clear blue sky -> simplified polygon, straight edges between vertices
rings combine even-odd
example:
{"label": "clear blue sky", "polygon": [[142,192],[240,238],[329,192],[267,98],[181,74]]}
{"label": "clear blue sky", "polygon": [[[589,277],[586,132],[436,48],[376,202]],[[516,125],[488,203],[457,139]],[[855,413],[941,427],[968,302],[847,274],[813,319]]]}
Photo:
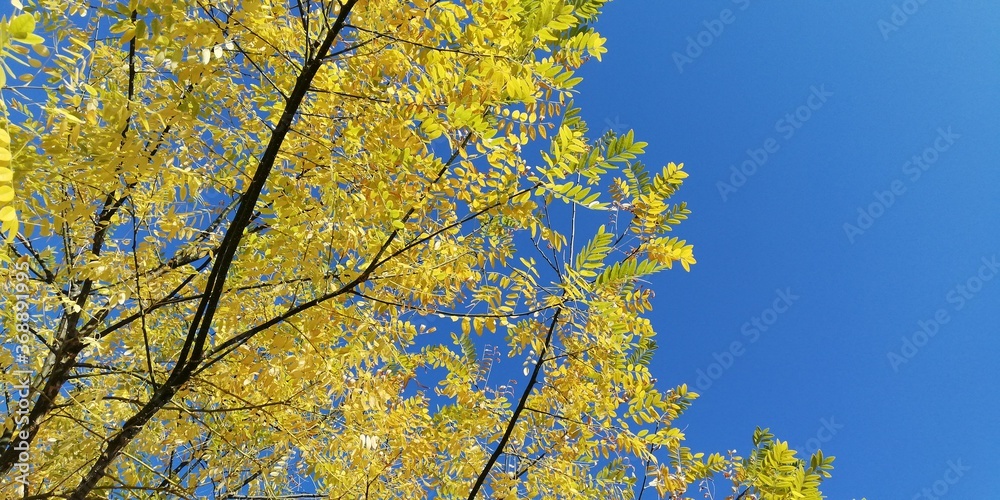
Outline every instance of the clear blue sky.
{"label": "clear blue sky", "polygon": [[676,234],[694,244],[698,263],[689,274],[677,270],[656,276],[653,321],[660,334],[654,372],[665,387],[686,382],[704,395],[683,418],[690,445],[699,451],[748,450],[754,426],[765,426],[802,451],[817,446],[837,457],[835,473],[823,489],[831,499],[1000,498],[992,484],[1000,459],[993,447],[1000,442],[998,387],[1000,261],[1000,140],[1000,4],[991,1],[879,0],[828,2],[779,0],[616,1],[609,4],[598,28],[609,40],[604,62],[586,65],[578,103],[596,135],[602,128],[635,129],[637,139],[649,142],[644,162],[654,168],[672,161],[685,163],[690,176],[679,195],[694,212]]}
{"label": "clear blue sky", "polygon": [[[831,499],[1000,498],[992,484],[1000,459],[994,447],[1000,442],[997,357],[1000,352],[1000,268],[1000,203],[998,199],[1000,143],[1000,4],[989,2],[857,0],[847,2],[714,0],[702,2],[612,1],[598,26],[610,49],[602,63],[585,66],[579,102],[593,128],[635,128],[637,139],[649,142],[645,163],[654,166],[683,161],[690,176],[680,194],[694,212],[677,234],[695,244],[698,263],[689,274],[675,271],[656,276],[653,318],[661,346],[654,371],[662,382],[702,387],[703,396],[683,420],[692,446],[709,452],[735,446],[746,452],[755,425],[766,426],[797,449],[821,448],[837,457],[835,474],[823,490]],[[746,175],[732,173],[746,161]]]}

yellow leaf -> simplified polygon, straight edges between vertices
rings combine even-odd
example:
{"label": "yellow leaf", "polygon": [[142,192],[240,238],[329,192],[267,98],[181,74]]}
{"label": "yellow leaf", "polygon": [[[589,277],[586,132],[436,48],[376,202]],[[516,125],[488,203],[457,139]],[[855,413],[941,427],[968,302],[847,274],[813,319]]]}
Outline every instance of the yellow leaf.
{"label": "yellow leaf", "polygon": [[31,33],[32,34],[28,34],[22,38],[14,40],[18,42],[29,45],[36,46],[44,42],[44,38],[35,34]]}
{"label": "yellow leaf", "polygon": [[[493,496],[540,498],[550,491],[598,497],[628,485],[628,463],[645,463],[650,444],[685,450],[670,426],[690,399],[659,390],[637,347],[653,339],[649,295],[638,281],[672,263],[694,266],[687,243],[657,238],[663,219],[687,215],[664,202],[684,178],[678,166],[657,177],[626,175],[633,186],[611,190],[620,206],[630,201],[638,235],[605,229],[569,272],[546,272],[532,256],[548,261],[571,248],[572,219],[546,205],[562,200],[602,209],[597,189],[615,180],[601,164],[610,156],[634,161],[643,151],[631,135],[612,144],[594,139],[571,102],[577,65],[599,58],[604,46],[589,22],[602,2],[553,0],[501,1],[376,0],[331,2],[351,24],[416,42],[359,44],[348,29],[321,53],[324,25],[279,1],[225,2],[234,22],[216,24],[215,13],[172,0],[73,2],[16,0],[41,17],[15,19],[20,41],[5,33],[9,79],[26,72],[51,82],[50,100],[4,103],[20,118],[0,135],[0,212],[7,239],[24,223],[24,237],[68,248],[40,248],[33,270],[72,270],[62,281],[29,280],[28,306],[47,320],[78,313],[80,325],[133,317],[136,309],[165,299],[187,276],[198,289],[226,247],[240,252],[212,286],[219,294],[201,357],[214,360],[151,414],[151,424],[126,437],[109,471],[91,470],[109,436],[42,415],[33,459],[54,486],[85,473],[121,475],[107,495],[130,498],[123,485],[138,484],[179,445],[189,447],[217,428],[222,439],[207,463],[169,484],[173,496],[195,497],[200,484],[224,477],[228,489],[253,476],[246,490],[289,489],[290,452],[323,458],[300,472],[335,486],[366,476],[374,497],[385,497],[402,485],[417,485],[430,467],[441,469],[435,487],[445,496],[466,488],[466,458],[483,463],[484,443],[495,442],[522,389],[487,376],[494,362],[544,368],[545,379],[531,388],[533,412],[517,419],[515,439],[527,457],[541,443],[571,440],[583,460],[523,460],[524,475],[487,471]],[[106,339],[91,338],[71,363],[99,362],[97,348],[114,357],[116,371],[78,386],[60,413],[90,415],[96,424],[125,421],[140,410],[126,400],[107,399],[133,380],[171,371],[186,341],[185,319],[196,315],[201,300],[171,301],[168,313],[132,322]],[[705,473],[694,450],[676,455],[678,473],[657,485],[680,494]],[[66,293],[57,282],[101,282],[90,296]],[[31,334],[32,362],[41,368],[47,346]],[[95,221],[107,233],[100,253],[91,248]],[[568,439],[560,413],[584,425]],[[128,65],[128,43],[141,43],[139,59]],[[66,44],[27,46],[40,35]],[[93,67],[111,83],[80,77]],[[593,282],[611,265],[613,284]],[[444,408],[426,391],[451,400]],[[38,3],[65,6],[34,12]],[[330,425],[317,427],[317,416],[328,416]],[[618,462],[594,464],[597,454]],[[0,348],[0,365],[13,363]],[[247,215],[248,227],[231,225]],[[724,457],[713,472],[731,465]],[[606,464],[610,474],[593,479]]]}
{"label": "yellow leaf", "polygon": [[133,27],[124,31],[122,35],[120,40],[120,44],[124,45],[131,41],[135,36],[137,30]]}
{"label": "yellow leaf", "polygon": [[17,16],[11,20],[8,29],[10,36],[14,39],[20,41],[25,39],[34,32],[35,22],[33,15],[26,13],[24,13]]}
{"label": "yellow leaf", "polygon": [[70,121],[76,123],[81,124],[86,123],[82,120],[71,113],[61,108],[52,108],[55,112],[65,117]]}
{"label": "yellow leaf", "polygon": [[[4,239],[7,244],[13,241],[17,234],[19,229],[19,225],[18,220],[15,218],[11,220],[3,220],[0,224],[0,231],[6,234]],[[0,208],[0,213],[4,212]],[[9,206],[4,208],[10,208]]]}

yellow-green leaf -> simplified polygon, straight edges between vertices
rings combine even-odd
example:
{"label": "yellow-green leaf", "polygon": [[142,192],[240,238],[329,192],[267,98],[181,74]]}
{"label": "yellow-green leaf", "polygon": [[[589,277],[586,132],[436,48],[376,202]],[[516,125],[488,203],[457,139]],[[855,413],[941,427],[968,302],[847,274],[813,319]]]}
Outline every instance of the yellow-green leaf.
{"label": "yellow-green leaf", "polygon": [[34,17],[28,13],[23,13],[13,18],[10,22],[8,29],[11,38],[18,41],[24,41],[27,37],[33,33],[35,25]]}

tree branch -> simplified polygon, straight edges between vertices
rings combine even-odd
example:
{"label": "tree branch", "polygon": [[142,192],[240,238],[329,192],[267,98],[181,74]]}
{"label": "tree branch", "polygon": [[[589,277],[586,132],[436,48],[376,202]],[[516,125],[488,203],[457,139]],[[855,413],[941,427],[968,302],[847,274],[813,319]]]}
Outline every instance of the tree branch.
{"label": "tree branch", "polygon": [[493,466],[503,451],[523,410],[526,406],[527,400],[533,388],[537,383],[543,362],[562,309],[558,308],[555,313],[551,322],[542,348],[528,383],[525,387],[520,399],[512,414],[505,431],[500,441],[473,485],[468,500],[474,500],[489,474]]}
{"label": "tree branch", "polygon": [[192,320],[187,336],[170,375],[144,407],[125,422],[120,431],[111,438],[96,461],[69,497],[70,500],[84,500],[103,476],[110,465],[146,424],[177,392],[190,378],[203,359],[204,349],[217,305],[224,290],[225,281],[246,227],[253,216],[255,205],[269,176],[284,140],[313,79],[323,64],[322,58],[330,50],[344,25],[347,17],[357,0],[346,0],[334,24],[316,53],[316,58],[309,61],[304,65],[288,98],[280,119],[262,156],[252,180],[242,196],[237,212],[227,230],[206,285],[206,291]]}

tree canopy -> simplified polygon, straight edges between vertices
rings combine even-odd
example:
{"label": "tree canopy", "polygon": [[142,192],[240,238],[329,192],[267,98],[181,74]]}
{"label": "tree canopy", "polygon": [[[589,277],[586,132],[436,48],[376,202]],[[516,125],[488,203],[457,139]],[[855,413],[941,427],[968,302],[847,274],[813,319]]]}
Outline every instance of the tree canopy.
{"label": "tree canopy", "polygon": [[14,0],[15,13],[0,23],[4,81],[0,159],[0,220],[5,238],[3,279],[7,284],[0,363],[7,383],[0,491],[4,498],[274,498],[304,494],[324,498],[637,498],[652,490],[661,497],[816,499],[833,460],[819,453],[803,460],[765,429],[758,429],[747,452],[700,453],[687,448],[676,421],[698,396],[684,385],[664,388],[649,372],[657,342],[648,316],[654,300],[646,284],[654,273],[694,266],[693,246],[673,233],[690,212],[675,196],[687,174],[680,163],[650,169],[639,161],[646,145],[631,133],[593,133],[573,103],[580,65],[605,53],[604,40],[593,28],[604,0],[322,1],[133,0],[117,3],[74,0]]}

